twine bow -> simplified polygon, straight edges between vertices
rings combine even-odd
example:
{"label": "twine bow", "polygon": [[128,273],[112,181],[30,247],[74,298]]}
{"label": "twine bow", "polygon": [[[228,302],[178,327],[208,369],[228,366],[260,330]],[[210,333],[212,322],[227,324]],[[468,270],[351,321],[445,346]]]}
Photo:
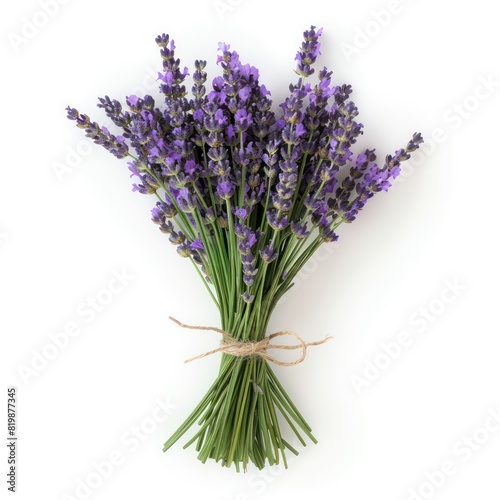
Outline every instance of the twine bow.
{"label": "twine bow", "polygon": [[[219,333],[223,336],[220,347],[191,358],[184,361],[186,363],[206,357],[219,352],[229,354],[236,357],[255,356],[260,357],[279,366],[293,366],[298,364],[305,360],[308,347],[324,344],[334,337],[328,336],[323,340],[312,342],[306,342],[295,332],[287,330],[273,333],[259,341],[249,341],[245,342],[237,340],[225,331],[215,327],[201,326],[193,326],[182,323],[173,317],[168,318],[179,326],[186,329],[212,331]],[[288,362],[281,361],[272,356],[267,353],[267,349],[293,350],[300,349],[302,350],[300,357],[294,361]],[[276,337],[290,335],[297,339],[298,344],[294,345],[272,344],[270,341]]]}

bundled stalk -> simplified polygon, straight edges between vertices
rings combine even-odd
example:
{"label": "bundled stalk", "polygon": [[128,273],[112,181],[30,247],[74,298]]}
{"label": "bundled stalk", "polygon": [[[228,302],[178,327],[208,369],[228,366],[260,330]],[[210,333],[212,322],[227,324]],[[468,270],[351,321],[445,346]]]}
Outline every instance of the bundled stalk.
{"label": "bundled stalk", "polygon": [[[304,40],[296,56],[298,81],[290,85],[290,94],[275,111],[268,89],[260,83],[257,68],[241,63],[237,53],[221,42],[217,61],[222,71],[207,90],[206,61],[195,61],[191,97],[184,86],[188,72],[176,57],[174,42],[165,34],[156,38],[163,61],[163,71],[158,74],[164,101],[159,107],[151,95],[126,97],[127,109],[107,96],[99,99],[99,106],[122,132],[117,136],[69,106],[68,115],[92,139],[120,159],[129,159],[129,170],[137,180],[132,190],[156,197],[151,219],[167,234],[181,256],[190,260],[220,313],[222,342],[213,352],[222,352],[219,374],[198,406],[165,444],[166,451],[197,423],[197,430],[185,446],[195,444],[201,462],[211,459],[243,471],[251,462],[261,469],[268,464],[287,463],[286,450],[296,453],[280,428],[285,424],[302,445],[316,441],[308,425],[273,372],[270,362],[291,366],[303,360],[308,344],[291,331],[267,336],[268,323],[279,300],[292,286],[297,273],[322,244],[338,240],[337,227],[353,221],[375,193],[387,190],[401,170],[401,165],[422,142],[421,134],[414,134],[406,147],[389,156],[378,166],[373,148],[354,155],[352,149],[364,126],[356,121],[359,112],[350,98],[351,86],[332,84],[332,73],[324,67],[313,81],[313,66],[319,54],[321,30],[312,27],[304,33]],[[274,349],[300,349],[297,361],[283,362],[268,353]],[[272,344],[270,339],[287,334],[297,337],[297,345]]]}

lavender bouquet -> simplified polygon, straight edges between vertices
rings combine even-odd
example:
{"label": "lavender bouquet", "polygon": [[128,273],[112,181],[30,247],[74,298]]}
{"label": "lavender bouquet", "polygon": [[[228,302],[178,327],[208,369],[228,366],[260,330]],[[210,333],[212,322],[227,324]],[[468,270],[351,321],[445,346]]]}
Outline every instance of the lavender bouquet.
{"label": "lavender bouquet", "polygon": [[[280,298],[292,287],[296,274],[322,244],[338,240],[337,229],[342,223],[352,223],[368,201],[376,192],[386,191],[400,171],[400,166],[422,142],[421,134],[414,134],[407,146],[386,157],[381,167],[376,162],[375,150],[367,150],[353,156],[352,148],[363,128],[356,120],[359,111],[350,99],[351,86],[332,84],[332,73],[324,67],[313,82],[308,81],[315,71],[312,67],[320,52],[320,31],[310,27],[296,56],[298,81],[290,85],[290,95],[274,110],[269,90],[260,83],[257,68],[241,63],[237,53],[221,42],[217,62],[222,71],[207,90],[206,61],[196,61],[190,98],[185,85],[188,69],[181,69],[173,41],[164,34],[156,38],[164,65],[159,77],[163,102],[159,107],[150,95],[126,97],[127,110],[118,101],[100,97],[98,105],[122,132],[117,136],[69,106],[67,115],[95,142],[120,159],[127,159],[131,174],[138,179],[132,190],[157,198],[151,218],[176,247],[180,256],[191,261],[220,313],[221,328],[196,327],[221,332],[221,346],[200,356],[222,352],[219,374],[198,406],[164,445],[166,451],[196,423],[200,426],[185,446],[195,443],[201,462],[211,459],[244,470],[251,461],[261,470],[266,463],[287,465],[286,450],[298,453],[282,435],[281,426],[287,425],[305,447],[305,438],[316,442],[308,425],[273,372],[271,364],[292,365],[304,360],[307,347],[324,341],[307,343],[294,332],[265,333],[272,313]],[[300,349],[296,361],[284,362],[268,353],[272,349]],[[288,334],[296,337],[296,345],[270,343],[273,338]]]}

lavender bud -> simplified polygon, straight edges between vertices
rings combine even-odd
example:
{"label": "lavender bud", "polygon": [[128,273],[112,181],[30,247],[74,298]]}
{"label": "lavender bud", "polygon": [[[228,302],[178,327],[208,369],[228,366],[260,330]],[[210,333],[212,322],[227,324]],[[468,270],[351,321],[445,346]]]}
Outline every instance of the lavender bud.
{"label": "lavender bud", "polygon": [[249,304],[253,302],[255,297],[254,295],[250,295],[248,292],[244,292],[241,296],[244,301]]}

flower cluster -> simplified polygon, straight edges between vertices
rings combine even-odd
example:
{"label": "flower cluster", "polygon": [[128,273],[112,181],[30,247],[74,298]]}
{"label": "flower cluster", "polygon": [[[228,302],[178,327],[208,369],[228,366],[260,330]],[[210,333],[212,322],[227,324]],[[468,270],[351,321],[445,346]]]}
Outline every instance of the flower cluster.
{"label": "flower cluster", "polygon": [[[362,124],[357,122],[358,110],[350,98],[351,86],[332,84],[332,73],[325,68],[319,71],[316,84],[307,80],[315,73],[313,66],[320,52],[319,38],[321,31],[312,27],[304,33],[304,40],[296,57],[298,81],[290,87],[290,95],[274,110],[269,90],[259,82],[259,72],[255,67],[241,62],[237,53],[224,43],[219,44],[218,64],[222,74],[214,78],[210,89],[206,88],[206,61],[196,61],[193,77],[192,98],[188,97],[185,82],[189,72],[176,57],[174,41],[164,34],[156,38],[163,61],[163,71],[158,74],[164,101],[159,107],[152,96],[130,96],[125,100],[129,110],[124,111],[121,103],[108,97],[100,98],[98,104],[122,133],[116,136],[73,108],[67,108],[69,117],[95,141],[119,158],[130,158],[129,169],[138,180],[132,187],[141,193],[156,195],[159,199],[152,211],[152,219],[177,247],[180,255],[193,258],[217,287],[210,248],[223,239],[229,246],[234,238],[240,259],[239,266],[240,298],[248,302],[252,297],[259,273],[263,273],[267,265],[289,253],[295,258],[281,269],[287,272],[299,256],[295,251],[286,252],[292,241],[301,243],[313,233],[318,235],[315,243],[336,241],[336,229],[341,222],[352,222],[369,199],[377,192],[388,189],[400,170],[400,165],[422,142],[421,134],[415,134],[406,147],[387,157],[382,168],[377,165],[374,150],[367,150],[354,157],[352,148],[362,131]],[[230,250],[218,258],[230,257]]]}
{"label": "flower cluster", "polygon": [[[258,341],[263,339],[272,312],[278,301],[290,288],[296,275],[321,244],[338,240],[337,229],[343,222],[352,223],[374,194],[388,189],[401,170],[400,166],[422,143],[421,135],[415,133],[405,148],[388,155],[379,166],[374,150],[368,149],[355,155],[353,148],[363,131],[349,85],[337,85],[332,82],[332,72],[325,67],[316,73],[314,66],[320,52],[319,38],[322,31],[312,27],[304,32],[303,42],[295,58],[297,79],[290,87],[290,94],[275,108],[269,90],[260,82],[257,68],[241,62],[238,53],[225,43],[220,43],[217,63],[221,70],[207,87],[206,61],[195,60],[190,94],[187,89],[188,69],[181,66],[173,40],[166,33],[156,38],[163,64],[158,76],[162,102],[158,104],[151,95],[126,97],[126,106],[108,97],[100,98],[98,105],[121,133],[115,135],[72,107],[67,108],[68,116],[95,142],[119,158],[126,158],[134,181],[133,190],[156,197],[151,218],[175,246],[180,255],[191,260],[220,312],[222,328],[237,341]],[[250,459],[261,469],[268,462],[276,464],[287,446],[275,424],[278,410],[295,431],[292,421],[313,440],[310,430],[263,360],[242,360],[223,358],[220,374],[204,401],[166,445],[166,450],[196,421],[206,422],[198,435],[201,460],[213,458],[227,464],[246,465]],[[260,390],[249,394],[249,380]],[[240,426],[254,420],[248,432]]]}

